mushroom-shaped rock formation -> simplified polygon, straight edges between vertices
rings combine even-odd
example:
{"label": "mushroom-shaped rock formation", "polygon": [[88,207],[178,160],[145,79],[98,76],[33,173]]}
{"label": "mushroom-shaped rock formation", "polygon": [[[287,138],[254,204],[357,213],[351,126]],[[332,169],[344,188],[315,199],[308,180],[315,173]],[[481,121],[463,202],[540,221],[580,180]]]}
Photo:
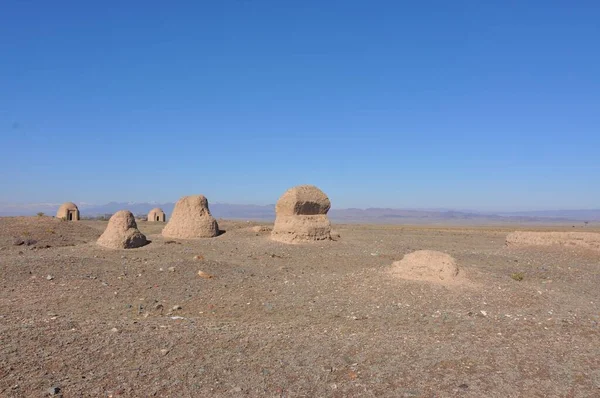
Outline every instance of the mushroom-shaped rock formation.
{"label": "mushroom-shaped rock formation", "polygon": [[68,221],[75,221],[80,220],[80,213],[78,208],[75,203],[69,202],[65,202],[67,203],[62,204],[58,210],[56,217]]}
{"label": "mushroom-shaped rock formation", "polygon": [[161,208],[153,208],[148,214],[147,221],[150,222],[165,222],[166,220],[166,216],[164,212]]}
{"label": "mushroom-shaped rock formation", "polygon": [[286,243],[296,243],[327,240],[331,240],[331,225],[326,214],[329,210],[331,206],[330,200],[320,189],[315,186],[309,185],[302,185],[290,189],[281,196],[276,205],[276,218],[271,236],[273,240],[275,240]]}
{"label": "mushroom-shaped rock formation", "polygon": [[109,220],[107,228],[97,241],[98,244],[105,247],[113,249],[127,249],[140,247],[146,245],[148,242],[145,235],[140,232],[137,228],[134,216],[130,211],[124,210],[120,210],[113,215]]}
{"label": "mushroom-shaped rock formation", "polygon": [[162,231],[163,237],[185,239],[215,237],[219,234],[219,230],[217,222],[210,213],[206,197],[202,195],[181,197],[175,205],[173,212],[167,224]]}

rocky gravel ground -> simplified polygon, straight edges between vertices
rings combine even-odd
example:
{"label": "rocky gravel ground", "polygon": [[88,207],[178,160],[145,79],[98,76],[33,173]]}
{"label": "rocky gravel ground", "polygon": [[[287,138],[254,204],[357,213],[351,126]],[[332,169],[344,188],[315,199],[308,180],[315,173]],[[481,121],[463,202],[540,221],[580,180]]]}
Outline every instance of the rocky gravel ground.
{"label": "rocky gravel ground", "polygon": [[[167,240],[160,236],[162,224],[139,222],[138,227],[153,242],[139,249],[107,250],[94,242],[106,226],[105,222],[63,222],[44,217],[0,218],[0,397],[193,397],[210,396],[241,397],[600,397],[600,252],[560,248],[511,248],[504,244],[511,227],[431,227],[356,225],[336,225],[340,240],[308,245],[287,245],[269,240],[269,232],[252,230],[256,223],[219,221],[225,233],[215,238],[199,240]],[[389,274],[391,264],[410,252],[424,249],[445,252],[456,258],[464,282],[448,285],[400,279]]]}

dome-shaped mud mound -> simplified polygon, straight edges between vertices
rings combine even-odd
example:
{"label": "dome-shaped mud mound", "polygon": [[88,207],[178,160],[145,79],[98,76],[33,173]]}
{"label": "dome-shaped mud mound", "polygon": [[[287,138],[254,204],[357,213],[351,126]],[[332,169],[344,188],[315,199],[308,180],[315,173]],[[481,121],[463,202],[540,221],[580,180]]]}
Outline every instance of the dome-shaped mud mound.
{"label": "dome-shaped mud mound", "polygon": [[66,221],[76,221],[80,220],[80,213],[78,207],[73,202],[67,202],[62,204],[59,208],[55,217]]}
{"label": "dome-shaped mud mound", "polygon": [[584,232],[537,232],[517,231],[509,234],[506,239],[507,246],[525,247],[530,246],[552,246],[572,248],[588,249],[600,251],[600,233]]}
{"label": "dome-shaped mud mound", "polygon": [[203,195],[201,195],[183,197],[177,202],[170,218],[162,233],[163,236],[169,238],[178,238],[185,239],[215,237],[219,234],[219,229],[216,221],[209,212],[208,201]]}
{"label": "dome-shaped mud mound", "polygon": [[145,236],[138,229],[133,215],[130,211],[122,210],[115,213],[110,219],[107,227],[105,231],[98,240],[97,243],[102,246],[113,249],[127,249],[140,247],[146,245],[148,242]]}
{"label": "dome-shaped mud mound", "polygon": [[286,243],[296,243],[327,240],[331,240],[331,225],[329,220],[326,215],[331,206],[330,200],[320,189],[315,186],[309,185],[303,185],[292,188],[285,192],[278,201],[276,207],[276,218],[271,237],[275,240]]}
{"label": "dome-shaped mud mound", "polygon": [[161,208],[154,208],[148,213],[147,220],[149,222],[165,222],[166,220],[166,216],[164,212]]}
{"label": "dome-shaped mud mound", "polygon": [[427,250],[421,250],[407,254],[399,261],[394,262],[390,271],[393,276],[404,279],[440,283],[454,283],[459,276],[460,271],[455,259],[451,256],[443,252]]}

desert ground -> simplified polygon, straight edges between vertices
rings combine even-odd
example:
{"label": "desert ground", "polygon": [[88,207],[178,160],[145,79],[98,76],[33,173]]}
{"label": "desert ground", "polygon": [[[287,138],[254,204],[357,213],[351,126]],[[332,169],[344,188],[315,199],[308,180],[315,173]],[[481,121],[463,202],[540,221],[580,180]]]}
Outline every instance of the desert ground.
{"label": "desert ground", "polygon": [[[138,249],[110,250],[95,244],[107,223],[98,221],[63,222],[49,217],[0,217],[0,397],[212,397],[600,397],[600,251],[568,247],[512,247],[505,244],[506,236],[519,226],[437,227],[397,225],[333,225],[341,237],[336,241],[291,245],[271,241],[269,233],[252,231],[256,223],[218,220],[225,233],[215,238],[195,240],[164,239],[159,235],[164,224],[138,222],[138,227],[152,243]],[[453,255],[460,268],[459,278],[451,284],[406,279],[390,272],[392,263],[421,248]],[[528,226],[527,229],[599,232],[592,227]]]}

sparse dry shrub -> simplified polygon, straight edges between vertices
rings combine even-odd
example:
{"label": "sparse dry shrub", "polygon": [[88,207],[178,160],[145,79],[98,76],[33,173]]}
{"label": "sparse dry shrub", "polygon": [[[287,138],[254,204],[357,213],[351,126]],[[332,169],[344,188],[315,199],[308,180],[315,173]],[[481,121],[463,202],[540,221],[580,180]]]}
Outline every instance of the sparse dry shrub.
{"label": "sparse dry shrub", "polygon": [[511,275],[511,278],[516,281],[522,281],[524,278],[524,273],[520,272],[516,272]]}

